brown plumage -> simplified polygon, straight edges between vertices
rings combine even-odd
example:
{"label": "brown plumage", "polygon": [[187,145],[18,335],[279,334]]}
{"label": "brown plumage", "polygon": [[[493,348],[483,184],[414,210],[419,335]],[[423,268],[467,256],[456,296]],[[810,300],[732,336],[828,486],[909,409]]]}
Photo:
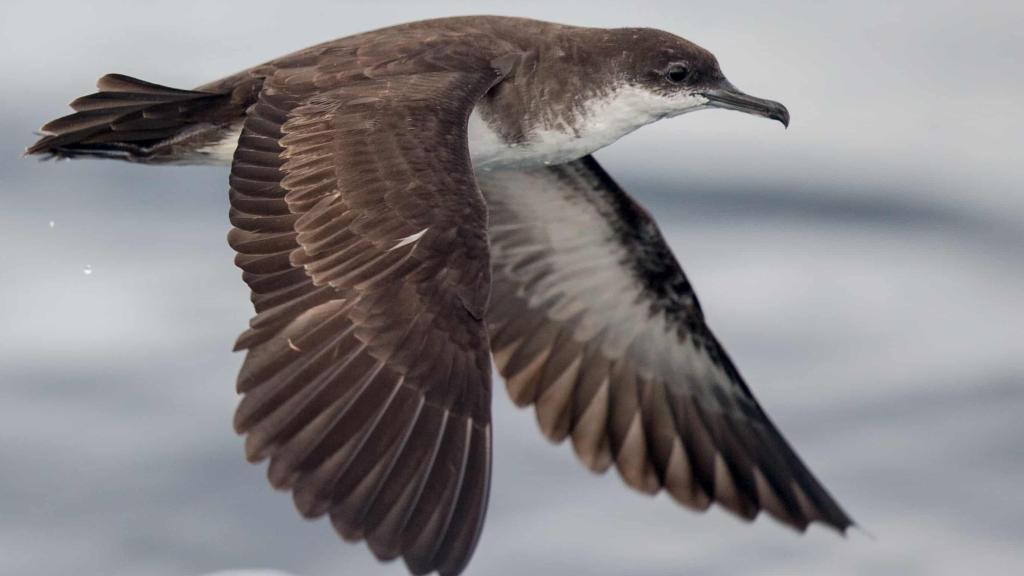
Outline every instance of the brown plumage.
{"label": "brown plumage", "polygon": [[459,574],[473,554],[487,508],[491,455],[491,354],[516,404],[535,406],[539,426],[555,442],[570,438],[582,462],[597,472],[614,465],[629,486],[650,494],[665,488],[678,502],[701,510],[715,502],[749,520],[763,510],[801,531],[814,520],[844,531],[852,522],[796,456],[759,405],[706,324],[695,294],[653,221],[585,152],[551,167],[522,154],[500,170],[475,173],[468,124],[474,110],[510,150],[541,149],[539,133],[556,129],[585,138],[593,103],[627,86],[663,98],[698,98],[788,122],[784,106],[740,94],[725,79],[711,53],[662,31],[586,29],[512,18],[470,17],[412,23],[324,43],[191,90],[177,90],[114,74],[99,80],[99,92],[73,101],[74,114],[48,123],[28,153],[60,157],[108,157],[146,163],[215,161],[220,143],[235,145],[230,178],[230,242],[257,312],[235,346],[248,351],[236,385],[242,398],[234,420],[250,461],[269,459],[268,478],[275,487],[291,491],[304,517],[328,516],[343,539],[364,540],[382,561],[402,557],[413,573]]}
{"label": "brown plumage", "polygon": [[[413,573],[459,573],[473,550],[483,522],[490,474],[490,361],[484,316],[490,281],[485,205],[474,183],[464,130],[473,103],[504,75],[492,55],[476,52],[427,67],[417,60],[414,74],[402,74],[396,61],[381,78],[362,68],[358,82],[313,65],[280,69],[265,79],[259,100],[250,111],[235,154],[231,180],[231,244],[239,253],[238,263],[252,289],[257,315],[238,345],[250,350],[238,382],[244,396],[236,417],[236,430],[248,434],[247,455],[254,460],[270,457],[269,479],[278,488],[292,488],[299,511],[312,518],[326,513],[345,539],[365,539],[381,560],[403,555]],[[449,153],[437,156],[430,146],[444,146]]]}

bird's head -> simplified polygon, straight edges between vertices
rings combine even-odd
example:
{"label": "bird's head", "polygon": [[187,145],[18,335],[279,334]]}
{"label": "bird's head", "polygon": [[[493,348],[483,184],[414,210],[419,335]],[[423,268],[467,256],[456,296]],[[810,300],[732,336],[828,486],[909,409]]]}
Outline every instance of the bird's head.
{"label": "bird's head", "polygon": [[652,112],[663,118],[706,108],[720,108],[739,111],[777,120],[787,127],[789,122],[789,112],[781,103],[748,95],[731,84],[724,75],[714,55],[700,46],[672,34],[657,29],[619,29],[614,32],[619,35],[617,44],[630,47],[615,58],[618,69],[629,84],[652,95],[649,105],[656,109]]}

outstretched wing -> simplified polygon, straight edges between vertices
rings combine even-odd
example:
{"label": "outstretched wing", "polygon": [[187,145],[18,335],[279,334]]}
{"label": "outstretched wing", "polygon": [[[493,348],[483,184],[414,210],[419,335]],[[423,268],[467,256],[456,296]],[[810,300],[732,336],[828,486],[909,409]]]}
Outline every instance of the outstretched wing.
{"label": "outstretched wing", "polygon": [[522,171],[481,173],[478,181],[489,206],[493,288],[488,316],[493,356],[514,401],[520,405],[534,404],[541,430],[556,443],[570,436],[577,455],[591,469],[601,472],[614,463],[627,484],[649,494],[664,488],[680,503],[703,510],[713,501],[750,520],[762,509],[800,531],[815,520],[845,531],[851,520],[802,463],[755,400],[741,376],[706,325],[696,296],[649,214],[616,185],[592,157],[568,164]]}
{"label": "outstretched wing", "polygon": [[247,434],[246,455],[254,461],[270,458],[269,479],[275,487],[292,490],[297,507],[307,518],[327,515],[345,540],[365,539],[379,559],[403,558],[414,573],[458,574],[475,549],[487,505],[491,453],[489,348],[484,317],[490,278],[485,206],[475,182],[468,153],[466,124],[474,103],[503,75],[491,57],[480,51],[441,54],[445,43],[417,42],[414,52],[371,63],[330,53],[292,58],[292,65],[271,71],[246,119],[231,171],[231,241],[257,312],[236,347],[249,350],[237,382],[243,397],[234,420],[237,431]]}

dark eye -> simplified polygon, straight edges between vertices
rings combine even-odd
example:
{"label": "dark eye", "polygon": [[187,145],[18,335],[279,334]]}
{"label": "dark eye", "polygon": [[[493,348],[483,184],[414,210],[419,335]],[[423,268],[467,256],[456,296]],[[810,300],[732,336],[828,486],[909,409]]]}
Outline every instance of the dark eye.
{"label": "dark eye", "polygon": [[684,65],[677,64],[672,66],[666,73],[666,78],[673,83],[682,83],[689,77],[689,69]]}

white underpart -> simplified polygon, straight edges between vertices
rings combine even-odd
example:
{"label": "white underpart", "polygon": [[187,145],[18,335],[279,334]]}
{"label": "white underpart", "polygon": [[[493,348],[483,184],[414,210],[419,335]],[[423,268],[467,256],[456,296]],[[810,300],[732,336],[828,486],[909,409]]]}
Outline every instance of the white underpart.
{"label": "white underpart", "polygon": [[397,244],[388,250],[389,252],[410,244],[415,242],[418,240],[427,232],[428,228],[426,228],[418,232],[405,237],[398,240]]}
{"label": "white underpart", "polygon": [[234,154],[238,144],[242,129],[242,124],[240,123],[231,128],[231,130],[226,133],[224,138],[215,144],[197,149],[196,151],[197,156],[194,160],[198,163],[209,164],[224,164],[229,165],[232,163]]}
{"label": "white underpart", "polygon": [[534,277],[527,297],[528,307],[546,310],[549,318],[571,325],[575,341],[599,347],[608,359],[630,358],[634,366],[643,364],[646,377],[664,382],[674,378],[699,397],[705,406],[722,407],[710,387],[719,387],[727,392],[734,389],[730,379],[691,338],[678,338],[679,323],[664,312],[652,312],[651,304],[659,298],[647,289],[631,265],[639,255],[619,239],[613,221],[601,210],[604,200],[593,201],[582,198],[574,187],[561,185],[559,179],[544,171],[493,170],[481,172],[477,178],[488,204],[491,263],[495,278],[526,278],[545,268],[551,272]]}
{"label": "white underpart", "polygon": [[685,94],[667,96],[654,93],[640,87],[625,85],[612,92],[609,96],[588,101],[574,131],[566,122],[538,128],[528,134],[525,142],[508,144],[475,109],[470,117],[468,136],[471,157],[475,168],[484,170],[507,168],[517,168],[564,163],[580,158],[610,144],[640,127],[660,119],[703,108],[708,100],[701,95]]}

